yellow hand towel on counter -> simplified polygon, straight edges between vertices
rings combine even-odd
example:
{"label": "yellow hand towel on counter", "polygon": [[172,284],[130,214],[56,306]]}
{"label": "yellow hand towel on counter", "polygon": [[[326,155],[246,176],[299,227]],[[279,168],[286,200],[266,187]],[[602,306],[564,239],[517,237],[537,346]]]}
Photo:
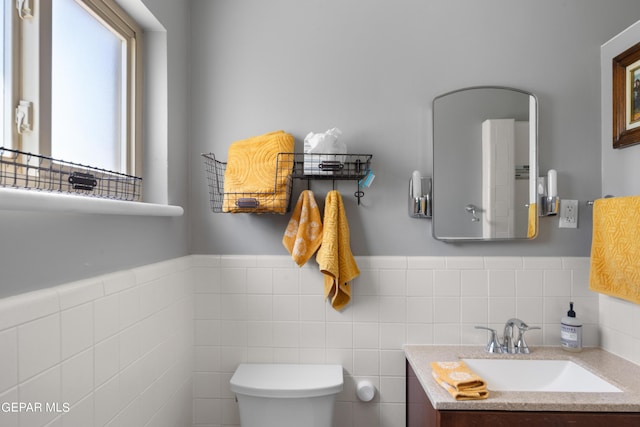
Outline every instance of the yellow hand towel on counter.
{"label": "yellow hand towel on counter", "polygon": [[349,229],[341,195],[337,190],[328,191],[325,202],[322,244],[316,255],[316,259],[324,276],[324,291],[325,299],[330,298],[332,307],[337,310],[341,310],[349,303],[351,296],[350,282],[360,273],[351,251]]}
{"label": "yellow hand towel on counter", "polygon": [[322,241],[323,228],[319,210],[312,191],[306,189],[300,195],[288,224],[282,240],[283,244],[290,254],[298,266],[304,265],[318,249]]}
{"label": "yellow hand towel on counter", "polygon": [[488,396],[488,391],[486,387],[486,382],[480,377],[471,371],[465,363],[461,361],[441,362],[432,362],[430,365],[432,369],[432,375],[437,382],[444,388],[457,400],[469,400],[486,399]]}
{"label": "yellow hand towel on counter", "polygon": [[594,202],[593,209],[593,231],[591,253],[590,284],[590,290],[616,297],[640,304],[640,196],[623,197],[599,199]]}
{"label": "yellow hand towel on counter", "polygon": [[[232,143],[228,151],[228,156],[224,179],[224,195],[223,212],[268,212],[285,213],[288,206],[288,193],[291,182],[293,161],[279,161],[278,153],[291,153],[294,149],[294,137],[280,130],[274,132],[252,137]],[[257,208],[245,208],[236,204],[241,199],[254,199],[259,203]]]}

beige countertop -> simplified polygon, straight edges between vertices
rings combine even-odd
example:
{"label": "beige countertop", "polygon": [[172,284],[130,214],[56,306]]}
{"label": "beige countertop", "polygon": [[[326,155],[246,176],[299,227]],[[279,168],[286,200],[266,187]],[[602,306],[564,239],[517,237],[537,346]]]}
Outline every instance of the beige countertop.
{"label": "beige countertop", "polygon": [[[496,410],[519,411],[568,411],[591,412],[640,412],[640,366],[598,348],[585,348],[582,352],[576,353],[567,352],[558,347],[532,347],[530,354],[487,354],[482,346],[411,345],[405,345],[404,350],[406,358],[415,372],[434,408],[440,410]],[[611,383],[623,391],[622,393],[582,393],[546,392],[508,392],[492,391],[489,383],[489,396],[486,400],[457,401],[432,378],[430,362],[441,361],[453,361],[461,358],[495,358],[530,359],[571,360]]]}

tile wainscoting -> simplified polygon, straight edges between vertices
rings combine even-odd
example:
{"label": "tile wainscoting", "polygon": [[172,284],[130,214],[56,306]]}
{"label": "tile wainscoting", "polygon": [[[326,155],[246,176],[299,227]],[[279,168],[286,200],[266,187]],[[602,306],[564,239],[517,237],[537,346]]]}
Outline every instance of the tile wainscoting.
{"label": "tile wainscoting", "polygon": [[[11,426],[167,426],[230,427],[239,425],[237,405],[227,383],[239,362],[341,363],[345,369],[345,389],[338,397],[335,427],[394,427],[404,424],[404,344],[486,344],[486,332],[474,329],[474,325],[488,325],[500,329],[509,317],[518,317],[543,329],[529,332],[529,345],[558,345],[559,323],[571,300],[584,324],[585,346],[601,346],[640,365],[640,333],[631,326],[640,322],[639,306],[588,292],[589,258],[513,257],[356,257],[362,274],[353,283],[353,301],[343,312],[336,312],[322,300],[322,277],[313,261],[299,269],[288,256],[235,256],[193,255],[0,300],[0,400],[4,402],[59,404],[40,412],[0,411],[0,424]],[[370,379],[379,390],[373,402],[362,403],[355,396],[355,385],[359,379]]]}
{"label": "tile wainscoting", "polygon": [[[195,297],[194,425],[211,427],[239,425],[237,406],[227,384],[238,362],[340,363],[345,369],[345,389],[338,397],[335,427],[396,427],[404,424],[405,416],[404,363],[403,344],[469,344],[481,346],[486,344],[487,332],[474,329],[474,325],[489,325],[501,330],[505,321],[511,317],[518,317],[533,325],[541,325],[542,331],[529,331],[528,342],[530,346],[559,344],[560,318],[565,315],[571,299],[584,323],[584,344],[594,346],[599,345],[598,296],[587,290],[589,265],[588,258],[480,257],[356,257],[362,274],[353,282],[353,301],[343,312],[337,312],[322,300],[322,277],[313,260],[300,269],[287,256],[192,256],[192,268]],[[371,403],[357,401],[354,385],[361,379],[371,380],[379,391]]]}
{"label": "tile wainscoting", "polygon": [[4,427],[66,427],[89,426],[132,427],[163,427],[190,426],[192,418],[193,326],[193,288],[189,279],[190,258],[180,258],[169,261],[115,273],[0,300],[0,424]]}

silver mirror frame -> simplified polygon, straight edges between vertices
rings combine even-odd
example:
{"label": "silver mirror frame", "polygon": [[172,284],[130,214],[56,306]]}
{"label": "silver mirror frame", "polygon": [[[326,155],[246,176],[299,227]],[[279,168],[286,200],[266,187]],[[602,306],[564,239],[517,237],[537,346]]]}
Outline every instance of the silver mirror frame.
{"label": "silver mirror frame", "polygon": [[[459,89],[439,95],[432,100],[432,144],[433,178],[432,197],[434,208],[432,222],[432,234],[435,239],[447,242],[462,242],[509,241],[519,240],[524,241],[531,240],[537,237],[539,226],[536,203],[537,203],[537,178],[539,174],[538,165],[539,154],[538,149],[539,106],[538,99],[533,93],[521,89],[504,86],[473,86]],[[440,99],[450,95],[478,89],[501,89],[523,94],[529,96],[529,119],[530,123],[529,130],[530,139],[529,146],[529,179],[528,183],[529,193],[529,215],[527,235],[522,237],[492,238],[487,238],[475,236],[445,236],[437,234],[437,228],[438,220],[436,212],[439,198],[439,194],[443,194],[446,190],[446,182],[438,179],[438,172],[439,168],[436,161],[436,150],[438,141],[436,139],[436,102]],[[478,222],[476,213],[481,210],[472,204],[460,203],[470,214],[470,221]],[[455,167],[452,165],[446,165],[443,167]]]}

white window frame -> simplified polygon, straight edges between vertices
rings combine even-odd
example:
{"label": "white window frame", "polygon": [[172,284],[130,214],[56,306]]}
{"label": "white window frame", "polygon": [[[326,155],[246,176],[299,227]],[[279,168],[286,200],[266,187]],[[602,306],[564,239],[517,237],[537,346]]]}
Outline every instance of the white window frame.
{"label": "white window frame", "polygon": [[[51,57],[52,4],[54,0],[32,0],[33,17],[25,19],[18,19],[20,45],[16,47],[19,53],[18,70],[17,104],[20,100],[30,101],[33,105],[31,121],[32,130],[18,135],[14,133],[17,143],[13,145],[22,151],[51,156]],[[126,99],[127,111],[124,132],[126,140],[126,170],[118,171],[129,175],[142,176],[142,140],[142,62],[142,29],[114,0],[75,0],[95,17],[116,31],[127,42]]]}
{"label": "white window frame", "polygon": [[5,72],[4,76],[5,80],[4,85],[7,90],[2,101],[4,104],[4,117],[0,118],[4,121],[4,133],[2,136],[5,146],[9,148],[16,148],[18,141],[18,135],[15,124],[15,117],[13,113],[14,109],[19,103],[19,65],[20,61],[19,50],[19,21],[13,1],[10,0],[1,6],[5,8],[5,33],[3,34],[4,52],[4,59]]}

